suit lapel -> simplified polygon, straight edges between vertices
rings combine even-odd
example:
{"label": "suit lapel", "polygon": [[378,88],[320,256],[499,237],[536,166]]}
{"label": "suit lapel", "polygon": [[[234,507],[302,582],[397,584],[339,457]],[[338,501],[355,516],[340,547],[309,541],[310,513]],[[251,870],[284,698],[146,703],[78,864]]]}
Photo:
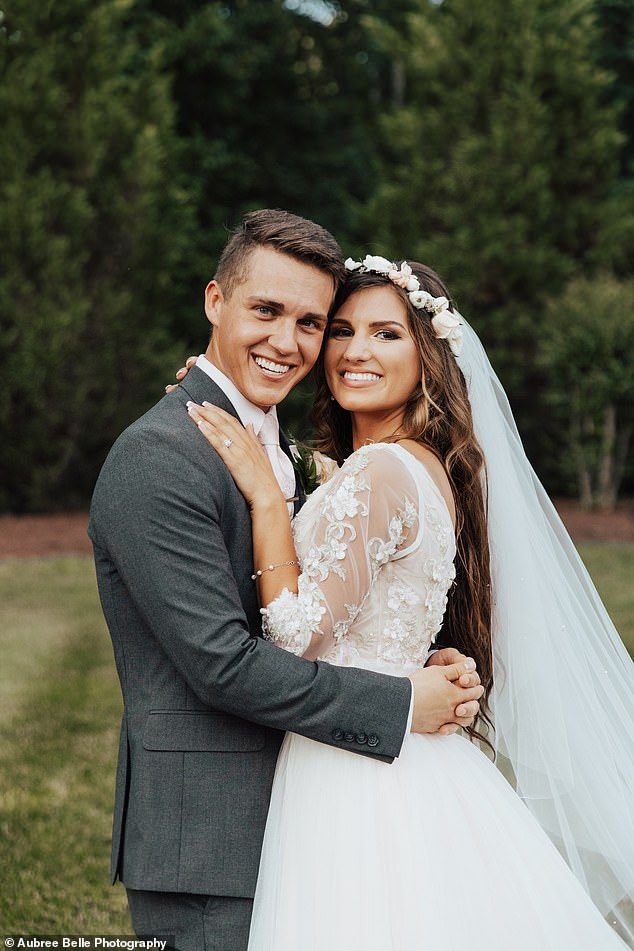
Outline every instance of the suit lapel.
{"label": "suit lapel", "polygon": [[[200,405],[205,401],[210,402],[226,411],[239,420],[239,416],[235,408],[224,392],[205,372],[194,366],[190,370],[176,392],[183,403],[191,399]],[[297,499],[294,504],[294,516],[306,501],[306,495],[300,481],[295,472],[295,488],[294,495]],[[293,462],[288,439],[280,427],[280,446],[289,459]]]}
{"label": "suit lapel", "polygon": [[200,405],[205,401],[209,402],[223,409],[239,420],[239,416],[235,408],[224,392],[205,372],[194,366],[190,370],[176,392],[183,403],[192,400]]}

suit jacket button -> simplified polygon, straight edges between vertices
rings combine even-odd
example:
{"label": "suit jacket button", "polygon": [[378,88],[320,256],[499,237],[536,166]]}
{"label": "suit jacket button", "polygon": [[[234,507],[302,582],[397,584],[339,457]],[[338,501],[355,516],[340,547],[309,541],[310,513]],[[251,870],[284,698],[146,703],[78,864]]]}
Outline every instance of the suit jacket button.
{"label": "suit jacket button", "polygon": [[349,743],[354,742],[355,738],[354,734],[350,732],[346,732],[344,736],[345,741]]}
{"label": "suit jacket button", "polygon": [[368,737],[367,742],[370,747],[374,747],[378,745],[379,743],[379,738],[378,736],[374,734],[370,734]]}
{"label": "suit jacket button", "polygon": [[333,739],[337,740],[341,740],[342,739],[344,735],[343,730],[339,729],[336,729],[332,731],[332,735]]}
{"label": "suit jacket button", "polygon": [[366,734],[362,732],[356,735],[356,739],[357,743],[362,744],[366,744],[368,740],[368,738]]}

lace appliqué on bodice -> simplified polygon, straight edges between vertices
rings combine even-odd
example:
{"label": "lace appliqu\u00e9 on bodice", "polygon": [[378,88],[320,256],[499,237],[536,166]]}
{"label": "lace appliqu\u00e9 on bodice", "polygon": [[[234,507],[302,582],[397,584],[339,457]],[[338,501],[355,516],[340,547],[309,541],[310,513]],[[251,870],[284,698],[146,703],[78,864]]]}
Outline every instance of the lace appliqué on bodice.
{"label": "lace appliqu\u00e9 on bodice", "polygon": [[[371,493],[371,485],[362,473],[368,466],[369,447],[365,447],[352,456],[343,477],[324,500],[321,517],[325,524],[324,539],[319,545],[313,544],[305,555],[301,557],[302,572],[298,580],[298,592],[295,596],[287,588],[266,608],[261,609],[264,636],[286,649],[302,654],[313,634],[319,631],[322,618],[326,611],[326,596],[318,582],[323,582],[333,573],[345,582],[349,568],[346,564],[350,543],[358,538],[357,522],[366,521],[370,510],[364,497]],[[355,603],[345,603],[345,615],[336,621],[331,632],[335,642],[343,637],[358,614],[370,590],[379,568],[388,561],[402,543],[417,517],[416,507],[405,498],[402,507],[391,517],[386,537],[372,537],[367,543],[367,551],[372,567],[369,583],[362,597]]]}
{"label": "lace appliqu\u00e9 on bodice", "polygon": [[453,535],[449,514],[436,508],[441,495],[430,498],[429,476],[424,467],[400,446],[378,444],[355,451],[336,475],[310,498],[294,522],[295,541],[302,568],[296,595],[286,589],[262,611],[264,636],[288,650],[302,655],[315,638],[319,639],[319,658],[337,663],[355,663],[363,655],[389,664],[424,665],[430,643],[440,629],[447,601],[447,592],[455,576]]}
{"label": "lace appliqu\u00e9 on bodice", "polygon": [[352,520],[367,517],[368,509],[360,497],[362,491],[369,491],[370,487],[361,474],[367,463],[366,456],[359,456],[349,468],[349,472],[333,492],[327,495],[322,512],[326,524],[324,542],[319,545],[313,545],[302,559],[302,573],[311,578],[317,578],[321,581],[325,580],[331,572],[335,572],[343,581],[346,576],[346,571],[343,565],[349,542],[356,538],[356,529]]}
{"label": "lace appliqu\u00e9 on bodice", "polygon": [[[425,592],[424,596],[409,585],[399,580],[392,581],[387,588],[387,621],[384,625],[377,649],[377,657],[390,663],[424,665],[429,649],[442,625],[448,599],[448,591],[456,575],[454,563],[447,557],[449,546],[450,533],[440,524],[439,514],[428,506],[426,514],[428,522],[438,529],[439,544],[443,557],[435,559],[429,559],[425,562],[421,590]],[[424,611],[421,626],[421,603]]]}

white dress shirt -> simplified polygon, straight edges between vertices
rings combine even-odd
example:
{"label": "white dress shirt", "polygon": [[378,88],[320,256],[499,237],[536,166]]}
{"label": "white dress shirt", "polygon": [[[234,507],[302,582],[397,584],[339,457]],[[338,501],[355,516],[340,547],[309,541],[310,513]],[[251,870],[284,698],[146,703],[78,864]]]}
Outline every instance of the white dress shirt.
{"label": "white dress shirt", "polygon": [[[253,425],[256,435],[260,431],[266,414],[264,410],[252,403],[241,393],[232,380],[207,359],[205,355],[201,353],[196,362],[196,366],[211,378],[227,397],[234,407],[242,423],[245,427],[249,424]],[[414,701],[414,693],[412,684],[409,710],[405,736],[410,732],[413,715]],[[276,406],[271,406],[268,411],[277,420]]]}
{"label": "white dress shirt", "polygon": [[[208,375],[227,397],[234,407],[242,423],[245,427],[249,424],[253,425],[256,435],[259,433],[267,413],[262,409],[251,402],[241,393],[232,380],[207,359],[202,353],[197,359],[196,366]],[[276,406],[271,406],[268,412],[277,422]]]}

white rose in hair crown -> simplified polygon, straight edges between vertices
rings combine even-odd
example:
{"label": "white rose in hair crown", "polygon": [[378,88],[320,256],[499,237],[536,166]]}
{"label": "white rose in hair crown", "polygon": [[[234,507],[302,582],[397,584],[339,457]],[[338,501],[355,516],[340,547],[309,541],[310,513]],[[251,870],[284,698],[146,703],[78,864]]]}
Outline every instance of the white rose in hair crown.
{"label": "white rose in hair crown", "polygon": [[367,255],[361,262],[350,258],[345,261],[345,266],[348,271],[361,273],[370,272],[381,274],[388,277],[395,285],[407,290],[410,301],[415,308],[424,310],[431,316],[431,323],[437,338],[446,340],[453,354],[457,357],[461,352],[463,336],[460,319],[451,311],[448,299],[444,296],[434,297],[428,292],[420,289],[420,281],[413,275],[411,266],[405,260],[399,266],[380,256]]}

